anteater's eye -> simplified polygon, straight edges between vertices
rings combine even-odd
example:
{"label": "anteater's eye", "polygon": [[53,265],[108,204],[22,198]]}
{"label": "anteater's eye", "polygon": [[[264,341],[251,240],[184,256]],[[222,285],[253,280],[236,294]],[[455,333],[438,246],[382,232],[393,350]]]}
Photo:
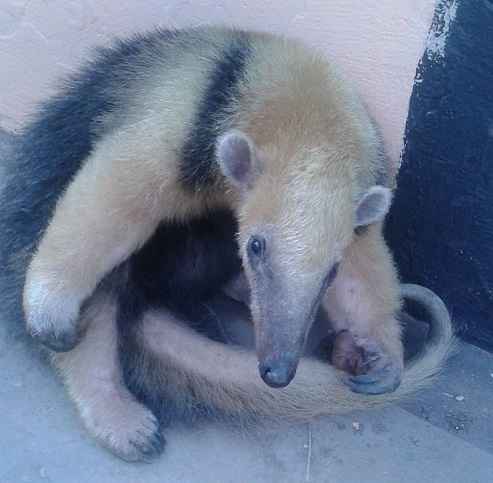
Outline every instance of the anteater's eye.
{"label": "anteater's eye", "polygon": [[264,255],[265,249],[265,238],[258,236],[252,236],[248,242],[248,253],[251,258],[260,258]]}

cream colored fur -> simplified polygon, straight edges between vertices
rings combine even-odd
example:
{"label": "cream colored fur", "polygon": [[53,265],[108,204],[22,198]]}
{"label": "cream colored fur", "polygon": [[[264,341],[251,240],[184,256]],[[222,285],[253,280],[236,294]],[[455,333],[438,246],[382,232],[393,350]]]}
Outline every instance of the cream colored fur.
{"label": "cream colored fur", "polygon": [[70,395],[77,407],[84,425],[90,434],[99,442],[121,458],[130,461],[145,459],[142,452],[155,438],[159,438],[159,423],[151,411],[137,401],[124,385],[119,362],[115,313],[116,306],[111,296],[105,297],[101,296],[93,300],[88,311],[84,315],[87,331],[81,343],[72,351],[65,353],[52,353],[52,363],[61,376]]}
{"label": "cream colored fur", "polygon": [[396,316],[400,307],[400,292],[397,274],[390,254],[383,239],[381,223],[369,227],[364,234],[356,238],[346,251],[338,275],[326,295],[323,305],[333,323],[335,332],[347,330],[357,339],[363,343],[369,341],[378,344],[397,366],[402,366],[403,360],[403,349],[401,339],[401,328]]}
{"label": "cream colored fur", "polygon": [[[81,302],[90,295],[103,276],[132,253],[150,237],[159,222],[164,219],[183,219],[224,202],[224,195],[207,197],[185,193],[178,187],[176,149],[183,143],[184,127],[191,122],[210,62],[197,65],[200,57],[186,60],[167,75],[157,70],[153,85],[142,85],[129,107],[127,123],[101,141],[56,206],[56,211],[41,241],[27,273],[24,295],[24,308],[27,315],[28,328],[34,333],[49,329],[56,331],[63,328],[55,324],[75,324]],[[40,327],[36,322],[53,323],[52,327]]]}
{"label": "cream colored fur", "polygon": [[[231,34],[227,30],[211,29],[206,33],[217,41],[212,52],[199,44],[173,66],[156,63],[154,72],[127,103],[126,121],[102,138],[58,203],[52,220],[29,267],[24,294],[24,306],[29,330],[35,334],[45,332],[62,333],[76,324],[81,303],[90,296],[102,278],[143,244],[162,220],[184,219],[218,206],[230,207],[238,217],[240,250],[252,293],[251,311],[257,329],[262,318],[261,305],[245,252],[246,240],[260,228],[274,240],[273,264],[278,268],[283,290],[281,304],[296,301],[307,309],[333,263],[341,262],[341,271],[324,303],[339,330],[348,329],[361,343],[375,342],[398,367],[402,368],[402,345],[395,315],[400,303],[396,272],[377,223],[359,238],[354,236],[355,214],[359,201],[375,183],[379,169],[377,132],[359,100],[320,55],[295,42],[263,34],[254,35],[252,56],[246,68],[246,79],[239,85],[240,99],[232,105],[229,124],[252,140],[261,168],[253,184],[243,191],[225,178],[211,191],[191,194],[182,188],[178,179],[179,152],[205,86],[203,81]],[[191,374],[198,398],[234,414],[249,410],[255,414],[302,419],[324,414],[374,406],[398,399],[421,386],[440,369],[451,342],[450,322],[445,310],[435,304],[431,309],[441,330],[434,352],[429,351],[418,361],[404,371],[401,385],[394,393],[369,397],[356,394],[340,382],[344,375],[320,360],[302,359],[293,382],[286,389],[271,389],[259,378],[255,353],[234,350],[193,333],[166,311],[147,313],[143,326],[143,342],[177,381],[184,372]],[[86,316],[87,334],[76,349],[53,357],[89,431],[116,453],[133,460],[132,443],[155,432],[157,423],[150,412],[136,402],[122,384],[115,342],[114,306],[111,301],[102,301]]]}
{"label": "cream colored fur", "polygon": [[[307,49],[301,43],[258,33],[253,42],[254,54],[246,69],[248,76],[240,87],[241,100],[232,111],[230,122],[249,136],[258,148],[266,169],[248,204],[242,204],[233,186],[226,190],[222,185],[212,194],[189,194],[180,188],[177,178],[178,152],[197,107],[212,60],[219,57],[230,35],[228,30],[208,29],[206,34],[215,40],[217,46],[211,52],[198,43],[194,53],[188,53],[175,66],[156,64],[154,72],[128,102],[125,122],[100,141],[60,200],[28,270],[24,294],[24,307],[29,330],[34,334],[45,332],[62,333],[76,323],[80,305],[92,292],[102,277],[144,243],[161,220],[184,218],[218,205],[232,206],[243,221],[243,233],[248,231],[247,226],[260,221],[275,221],[286,226],[287,230],[303,230],[307,233],[317,225],[322,231],[317,238],[322,241],[339,232],[338,225],[343,221],[350,228],[351,200],[355,201],[364,193],[376,167],[377,151],[374,129],[358,100],[321,56]],[[327,261],[327,255],[341,250],[348,243],[347,239],[330,242],[313,250],[314,262]],[[307,217],[314,202],[327,204],[323,220],[320,209],[316,219]],[[306,217],[306,226],[293,226],[301,221],[300,214]],[[308,200],[302,194],[308,190],[315,197]],[[326,200],[328,192],[334,201]],[[280,214],[287,219],[278,220]]]}

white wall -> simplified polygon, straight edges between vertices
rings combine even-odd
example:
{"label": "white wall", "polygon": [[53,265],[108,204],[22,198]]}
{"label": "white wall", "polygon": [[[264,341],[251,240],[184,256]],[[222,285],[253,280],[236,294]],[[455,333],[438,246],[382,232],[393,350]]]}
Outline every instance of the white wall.
{"label": "white wall", "polygon": [[155,25],[174,26],[207,23],[224,23],[288,34],[302,38],[309,43],[322,49],[338,62],[343,73],[355,82],[373,114],[382,127],[389,154],[397,161],[401,148],[403,130],[416,67],[423,50],[434,7],[435,0],[167,0],[0,0],[0,128],[15,129],[20,125],[35,103],[49,92],[54,80],[74,67],[87,53],[89,47],[106,42],[115,34],[124,34],[150,28]]}

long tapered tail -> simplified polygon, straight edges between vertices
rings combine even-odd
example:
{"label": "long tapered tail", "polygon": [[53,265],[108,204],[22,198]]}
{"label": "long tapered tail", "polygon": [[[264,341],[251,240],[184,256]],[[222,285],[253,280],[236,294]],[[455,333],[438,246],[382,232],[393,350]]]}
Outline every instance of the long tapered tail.
{"label": "long tapered tail", "polygon": [[168,390],[190,391],[196,399],[216,409],[233,415],[244,413],[255,416],[304,420],[318,416],[374,407],[398,400],[426,386],[441,369],[453,345],[454,337],[449,313],[441,299],[431,291],[418,285],[406,284],[401,286],[402,297],[418,302],[428,312],[431,328],[429,338],[421,352],[405,366],[401,384],[395,392],[379,395],[362,395],[351,392],[341,381],[342,374],[326,362],[312,358],[302,357],[296,376],[290,385],[282,389],[271,389],[258,376],[256,356],[254,352],[215,342],[185,326],[172,318],[163,318],[158,313],[150,314],[144,322],[141,343],[166,375],[162,380],[168,386]]}

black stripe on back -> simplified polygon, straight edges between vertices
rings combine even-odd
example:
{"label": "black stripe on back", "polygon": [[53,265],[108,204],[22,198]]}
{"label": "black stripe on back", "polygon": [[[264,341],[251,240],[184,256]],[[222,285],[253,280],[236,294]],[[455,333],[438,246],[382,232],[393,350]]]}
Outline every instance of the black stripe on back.
{"label": "black stripe on back", "polygon": [[198,190],[211,185],[215,178],[215,156],[214,147],[218,134],[218,122],[222,120],[227,116],[232,100],[238,96],[239,84],[244,75],[247,62],[251,52],[251,46],[248,38],[245,34],[237,33],[237,34],[214,67],[209,79],[209,83],[204,96],[201,102],[191,130],[183,146],[181,169],[182,183],[189,189]]}

